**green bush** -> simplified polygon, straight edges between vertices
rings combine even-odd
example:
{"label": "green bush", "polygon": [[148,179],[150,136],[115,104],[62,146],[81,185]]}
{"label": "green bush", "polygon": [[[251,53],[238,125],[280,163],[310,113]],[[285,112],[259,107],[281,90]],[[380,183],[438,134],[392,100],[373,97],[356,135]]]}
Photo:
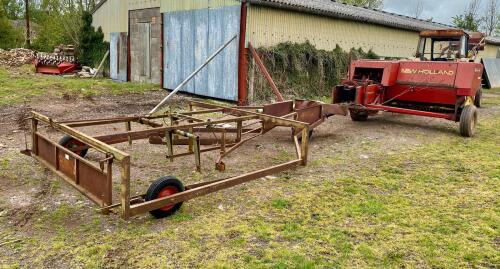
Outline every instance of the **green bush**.
{"label": "green bush", "polygon": [[83,12],[82,18],[83,22],[82,27],[80,31],[79,50],[79,59],[82,65],[90,66],[95,68],[99,64],[106,52],[109,48],[109,43],[104,41],[104,35],[100,26],[96,31],[92,24],[92,16],[90,12]]}
{"label": "green bush", "polygon": [[[259,48],[257,50],[269,72],[280,90],[285,96],[300,98],[308,98],[329,96],[332,88],[340,82],[346,76],[350,60],[362,59],[377,59],[380,57],[370,50],[367,54],[361,49],[353,49],[349,52],[344,51],[337,45],[335,49],[331,51],[319,50],[308,42],[300,44],[286,42],[270,48]],[[270,101],[274,96],[268,85],[267,81],[260,75],[260,71],[256,70],[254,85],[254,101]]]}

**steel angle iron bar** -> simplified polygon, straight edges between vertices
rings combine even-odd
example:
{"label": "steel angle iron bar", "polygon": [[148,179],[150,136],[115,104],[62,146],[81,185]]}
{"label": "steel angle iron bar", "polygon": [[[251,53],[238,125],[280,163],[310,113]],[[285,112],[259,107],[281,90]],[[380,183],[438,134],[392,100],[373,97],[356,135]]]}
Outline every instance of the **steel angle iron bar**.
{"label": "steel angle iron bar", "polygon": [[197,69],[187,78],[182,82],[164,99],[152,110],[147,115],[151,115],[158,111],[162,106],[180,90],[191,80],[202,70],[218,55],[231,43],[239,36],[235,35],[230,39],[213,54]]}

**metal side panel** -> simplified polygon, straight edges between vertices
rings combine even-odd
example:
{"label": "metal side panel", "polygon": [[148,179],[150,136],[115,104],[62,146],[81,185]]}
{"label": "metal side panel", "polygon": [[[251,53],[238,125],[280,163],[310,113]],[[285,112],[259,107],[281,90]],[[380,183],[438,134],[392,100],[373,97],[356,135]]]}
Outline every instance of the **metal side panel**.
{"label": "metal side panel", "polygon": [[[205,62],[207,58],[232,37],[240,32],[239,28],[240,14],[240,6],[226,6],[217,8],[177,11],[164,13],[164,66],[164,88],[173,89],[191,73]],[[234,41],[190,82],[182,91],[204,96],[233,101],[238,99],[238,42]]]}
{"label": "metal side panel", "polygon": [[[209,11],[207,8],[194,11],[196,33],[195,39],[196,41],[194,45],[195,47],[194,64],[195,68],[201,66],[204,62],[210,55],[210,53],[207,49],[209,44],[209,33],[207,30],[209,23]],[[208,77],[209,75],[208,68],[204,68],[194,79],[196,87],[196,94],[205,96],[209,96],[208,91]],[[204,2],[208,5],[209,0],[204,0],[199,2]]]}
{"label": "metal side panel", "polygon": [[500,88],[500,59],[498,58],[490,58],[492,59],[483,58],[482,61],[485,68],[486,86],[489,88]]}
{"label": "metal side panel", "polygon": [[121,33],[115,32],[117,33],[110,33],[110,79],[118,81],[123,81],[123,82],[127,81],[127,33]]}
{"label": "metal side panel", "polygon": [[[180,47],[181,59],[181,78],[184,79],[188,77],[197,67],[194,66],[194,58],[195,53],[194,44],[196,44],[195,35],[195,16],[189,16],[184,18],[180,18],[179,20],[181,23],[181,39],[183,42]],[[195,93],[195,80],[192,80],[186,85],[184,90],[190,93]]]}
{"label": "metal side panel", "polygon": [[[97,204],[104,206],[109,206],[112,202],[112,175],[96,167],[88,161],[60,146],[46,137],[37,133],[36,135],[37,147],[34,151],[34,157],[51,170]],[[112,171],[110,166],[108,171]]]}

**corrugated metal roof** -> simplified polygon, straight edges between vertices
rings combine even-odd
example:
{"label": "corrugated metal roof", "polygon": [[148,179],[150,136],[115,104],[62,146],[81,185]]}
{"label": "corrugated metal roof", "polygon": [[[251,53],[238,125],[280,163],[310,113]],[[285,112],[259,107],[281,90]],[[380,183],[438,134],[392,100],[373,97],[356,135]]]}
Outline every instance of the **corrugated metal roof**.
{"label": "corrugated metal roof", "polygon": [[93,14],[100,8],[101,8],[102,5],[106,2],[108,1],[106,0],[102,0],[100,1],[99,1],[95,7],[91,12]]}
{"label": "corrugated metal roof", "polygon": [[493,37],[491,36],[486,38],[486,42],[489,44],[500,45],[500,37]]}
{"label": "corrugated metal roof", "polygon": [[[247,0],[249,3],[274,7],[279,8],[311,13],[339,18],[372,23],[396,28],[416,31],[442,29],[453,29],[454,27],[449,25],[418,19],[411,17],[383,11],[350,5],[331,0]],[[487,44],[500,45],[500,37],[486,37]],[[93,13],[101,7],[107,0],[101,0],[93,11]]]}
{"label": "corrugated metal roof", "polygon": [[330,0],[248,0],[248,2],[255,4],[273,6],[273,7],[291,9],[303,12],[308,12],[340,18],[373,23],[398,28],[417,31],[426,30],[430,30],[448,28],[454,28],[448,25],[416,19],[410,17],[367,8],[350,5]]}
{"label": "corrugated metal roof", "polygon": [[500,87],[500,59],[482,59],[482,62],[485,67],[486,84],[487,88],[496,88]]}
{"label": "corrugated metal roof", "polygon": [[[445,29],[454,29],[455,27],[449,25],[418,19],[411,17],[388,12],[361,7],[342,3],[332,0],[246,0],[252,4],[261,5],[284,9],[294,10],[294,11],[311,13],[338,18],[358,21],[376,24],[390,27],[415,31]],[[491,44],[500,45],[500,38],[489,37],[485,40]]]}

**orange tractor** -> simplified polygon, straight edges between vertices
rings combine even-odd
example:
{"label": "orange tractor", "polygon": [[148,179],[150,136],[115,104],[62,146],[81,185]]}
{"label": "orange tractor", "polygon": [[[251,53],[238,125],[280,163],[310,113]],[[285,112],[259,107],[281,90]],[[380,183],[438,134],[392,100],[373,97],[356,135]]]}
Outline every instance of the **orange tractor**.
{"label": "orange tractor", "polygon": [[461,30],[438,30],[420,32],[420,39],[415,59],[390,61],[380,60],[363,60],[355,61],[351,64],[347,80],[333,90],[333,103],[347,105],[350,111],[351,117],[354,121],[364,121],[381,111],[412,115],[446,119],[460,123],[460,135],[471,138],[474,134],[478,118],[477,107],[481,107],[483,64],[474,62],[479,51],[484,49],[485,36],[479,33],[469,34]]}

